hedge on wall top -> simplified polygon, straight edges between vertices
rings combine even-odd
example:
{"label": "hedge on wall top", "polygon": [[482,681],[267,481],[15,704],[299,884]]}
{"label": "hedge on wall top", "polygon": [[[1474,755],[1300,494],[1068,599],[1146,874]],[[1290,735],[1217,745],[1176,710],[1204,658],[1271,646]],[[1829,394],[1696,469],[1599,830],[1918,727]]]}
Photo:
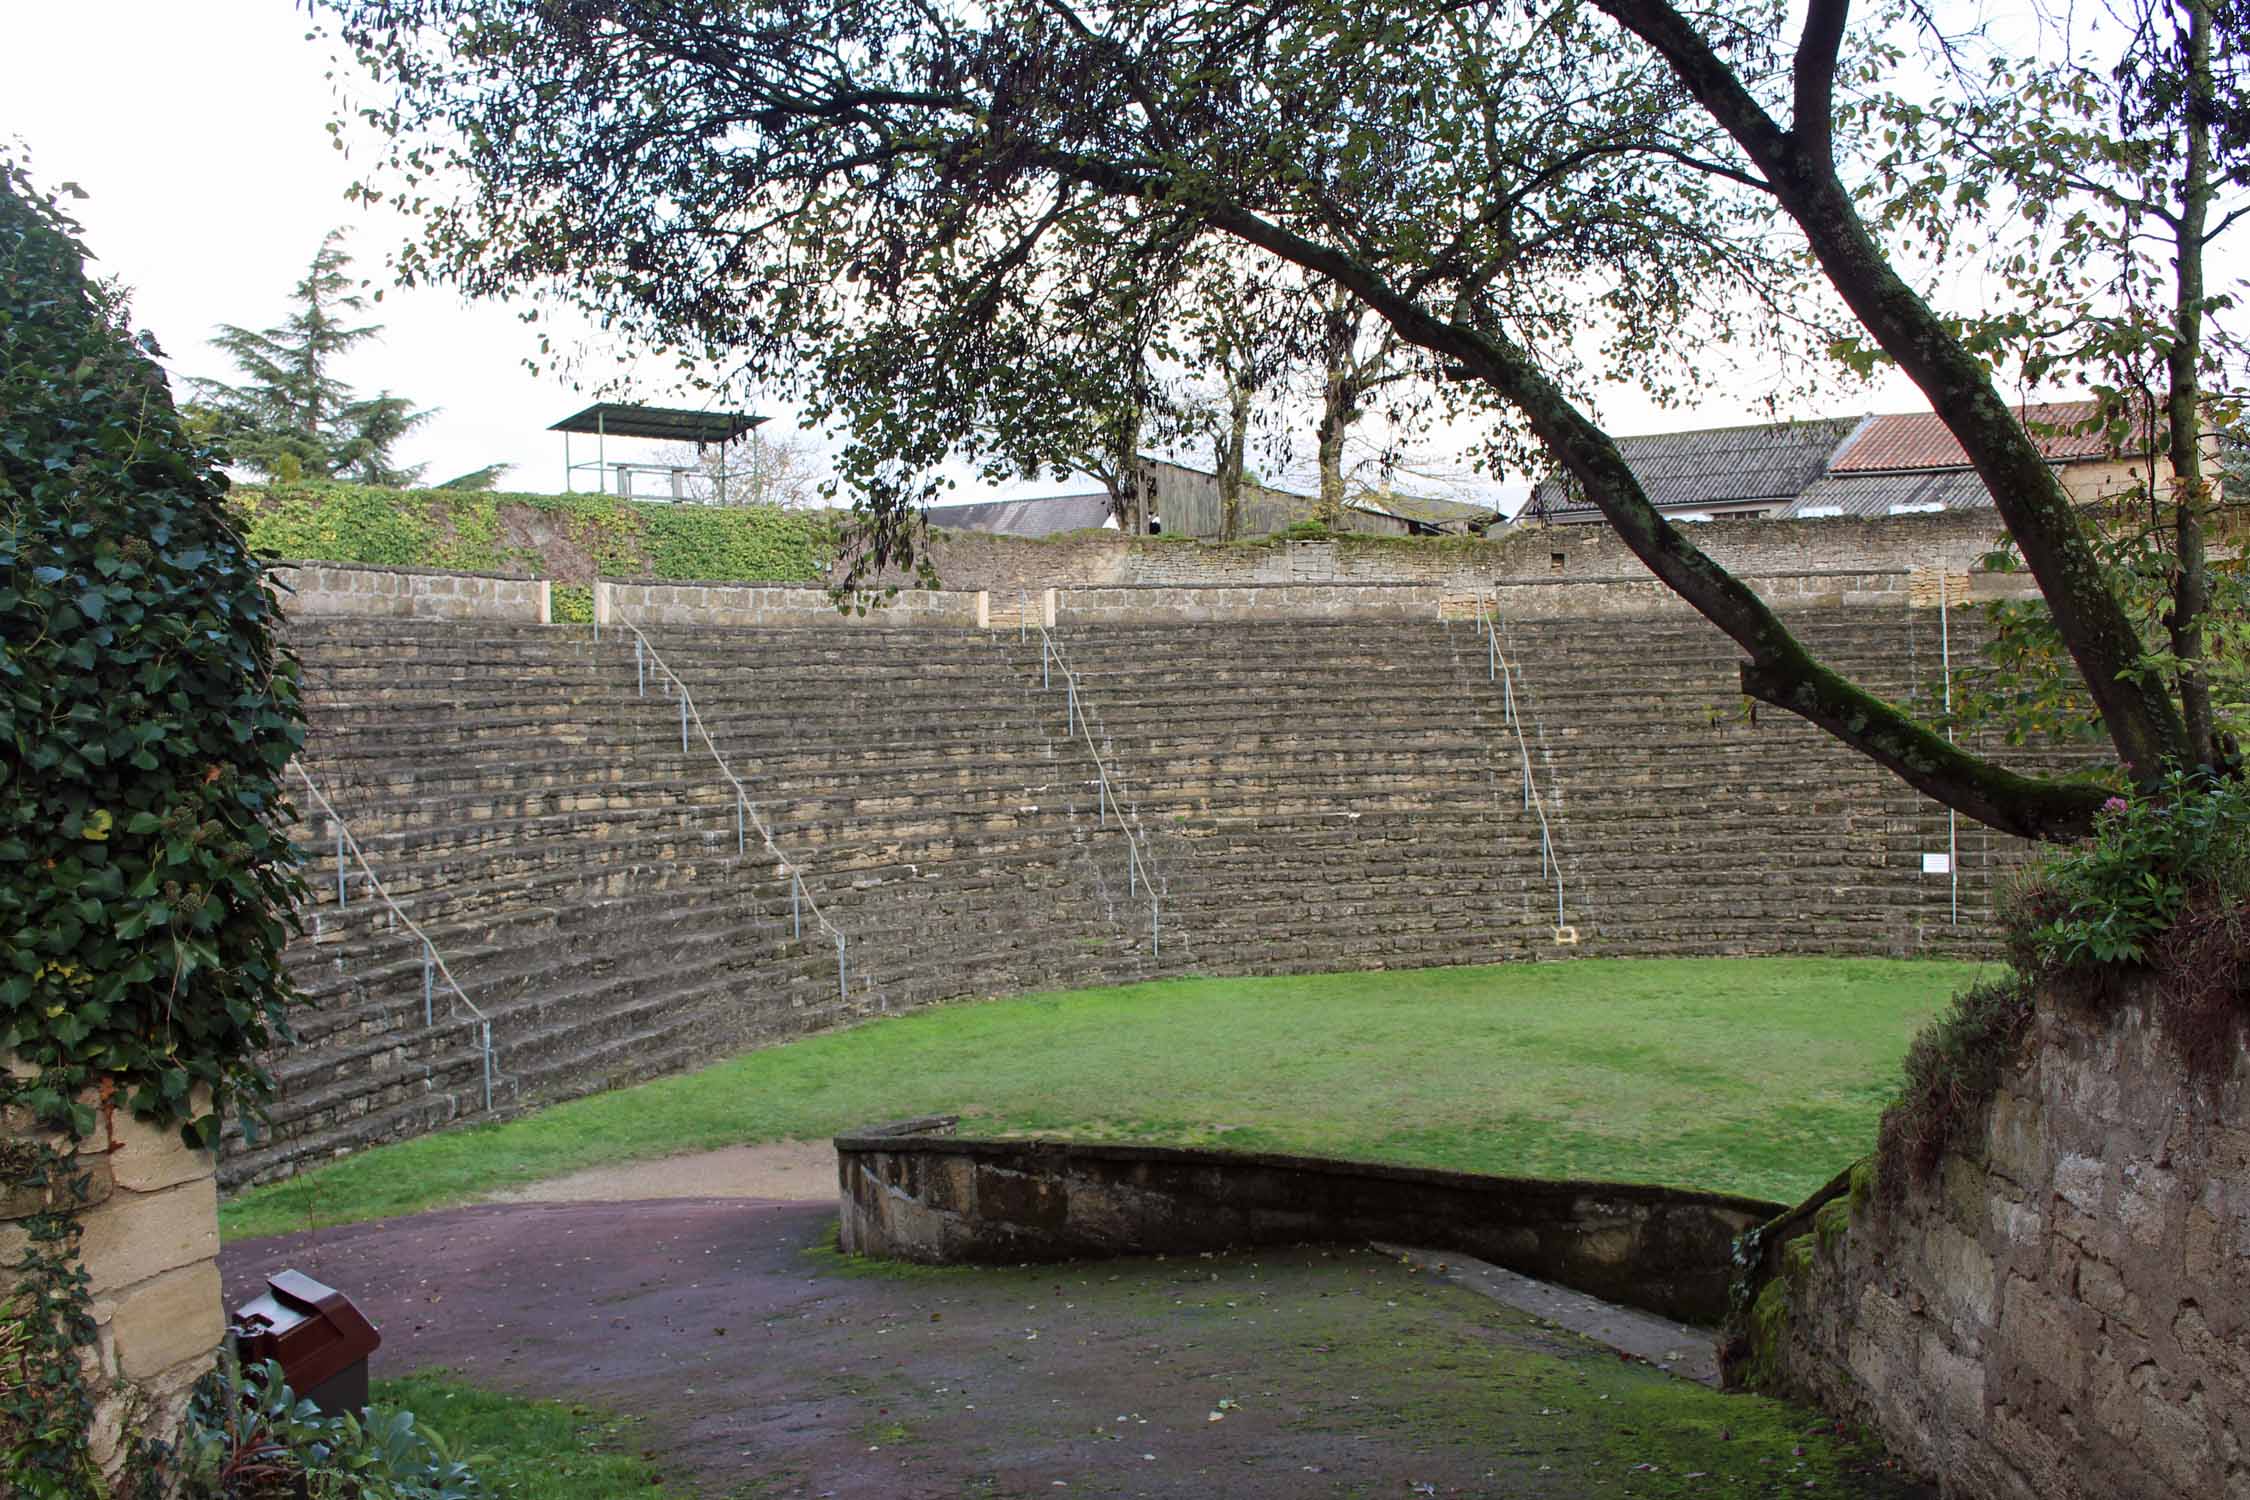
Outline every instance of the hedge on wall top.
{"label": "hedge on wall top", "polygon": [[116,326],[123,311],[87,282],[74,224],[10,162],[0,158],[0,728],[0,1047],[33,1071],[24,1100],[49,1121],[84,1132],[92,1123],[74,1097],[88,1085],[112,1080],[137,1115],[215,1141],[216,1113],[197,1114],[196,1084],[210,1085],[218,1109],[270,1088],[254,1057],[277,1032],[289,991],[279,958],[297,885],[280,777],[303,740],[294,661],[276,645],[277,600],[224,507],[225,478],[184,434],[161,369]]}

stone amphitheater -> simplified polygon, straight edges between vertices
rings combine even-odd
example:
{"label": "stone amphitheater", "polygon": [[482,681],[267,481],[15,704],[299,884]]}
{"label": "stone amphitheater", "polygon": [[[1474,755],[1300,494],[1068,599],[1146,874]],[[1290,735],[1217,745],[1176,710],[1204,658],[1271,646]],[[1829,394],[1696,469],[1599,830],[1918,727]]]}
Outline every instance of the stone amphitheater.
{"label": "stone amphitheater", "polygon": [[[1745,703],[1730,643],[1644,582],[1473,592],[1440,584],[1103,588],[911,595],[901,608],[846,620],[818,589],[605,584],[606,629],[545,623],[547,586],[523,580],[302,565],[291,619],[311,719],[299,790],[310,897],[289,964],[312,1003],[276,1064],[282,1094],[258,1140],[231,1142],[223,1173],[231,1184],[282,1177],[359,1147],[642,1079],[840,1021],[957,999],[1170,976],[1396,968],[1601,955],[1829,954],[1970,956],[1990,952],[1993,891],[2021,850],[1946,813],[1793,717]],[[1906,572],[1758,579],[1818,653],[1894,698],[1922,699],[1978,637],[1977,611],[1921,608]]]}

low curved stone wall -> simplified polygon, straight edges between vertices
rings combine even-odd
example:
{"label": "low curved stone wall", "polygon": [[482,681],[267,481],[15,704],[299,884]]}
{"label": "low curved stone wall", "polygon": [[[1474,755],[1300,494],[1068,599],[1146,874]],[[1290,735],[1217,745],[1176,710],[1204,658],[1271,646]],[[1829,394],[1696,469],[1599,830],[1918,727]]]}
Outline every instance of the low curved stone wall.
{"label": "low curved stone wall", "polygon": [[1205,1149],[955,1137],[951,1116],[880,1126],[836,1138],[845,1251],[928,1263],[1011,1262],[1238,1249],[1263,1245],[1381,1240],[1470,1254],[1527,1275],[1683,1322],[1711,1326],[1724,1317],[1734,1238],[1781,1210],[1758,1200],[1636,1184],[1521,1179],[1308,1157]]}

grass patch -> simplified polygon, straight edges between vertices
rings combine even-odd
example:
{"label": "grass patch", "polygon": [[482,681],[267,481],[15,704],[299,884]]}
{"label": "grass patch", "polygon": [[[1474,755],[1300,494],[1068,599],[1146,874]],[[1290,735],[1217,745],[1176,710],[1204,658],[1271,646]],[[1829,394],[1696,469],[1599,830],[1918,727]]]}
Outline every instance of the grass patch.
{"label": "grass patch", "polygon": [[417,1423],[441,1436],[449,1453],[469,1464],[482,1482],[501,1493],[544,1500],[611,1500],[627,1493],[655,1500],[684,1500],[690,1491],[661,1484],[662,1476],[633,1448],[631,1434],[638,1420],[604,1413],[576,1404],[518,1398],[465,1385],[442,1369],[375,1383],[370,1393],[374,1404],[413,1411]]}
{"label": "grass patch", "polygon": [[1985,968],[1962,963],[1853,959],[1611,960],[1362,974],[1169,981],[938,1008],[745,1054],[703,1070],[553,1107],[505,1124],[448,1132],[374,1150],[238,1197],[222,1208],[222,1230],[235,1239],[426,1210],[584,1167],[740,1143],[823,1137],[856,1126],[927,1113],[963,1112],[974,1130],[1301,1152],[1492,1172],[1674,1183],[1794,1201],[1867,1149],[1911,1035]]}

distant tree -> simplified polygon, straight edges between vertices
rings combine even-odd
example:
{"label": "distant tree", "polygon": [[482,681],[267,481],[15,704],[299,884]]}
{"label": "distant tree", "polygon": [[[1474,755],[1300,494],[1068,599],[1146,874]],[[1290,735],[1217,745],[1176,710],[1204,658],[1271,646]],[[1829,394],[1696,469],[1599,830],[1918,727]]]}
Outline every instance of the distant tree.
{"label": "distant tree", "polygon": [[720,445],[669,444],[658,450],[656,461],[689,470],[685,487],[688,499],[717,504],[722,498],[728,506],[766,505],[784,509],[809,509],[824,505],[825,466],[819,443],[807,433],[769,436],[756,429],[731,444]]}
{"label": "distant tree", "polygon": [[244,378],[239,384],[194,378],[188,416],[192,429],[221,443],[234,462],[272,479],[341,478],[374,485],[401,486],[417,482],[422,468],[395,466],[390,450],[435,414],[387,391],[362,400],[336,371],[342,356],[381,333],[380,325],[354,322],[368,304],[347,273],[352,258],[342,247],[342,231],[330,231],[291,295],[295,309],[284,323],[261,330],[223,324],[212,341],[231,357]]}
{"label": "distant tree", "polygon": [[496,488],[499,480],[514,466],[508,463],[495,463],[436,483],[429,488],[442,490],[476,492],[490,491]]}

